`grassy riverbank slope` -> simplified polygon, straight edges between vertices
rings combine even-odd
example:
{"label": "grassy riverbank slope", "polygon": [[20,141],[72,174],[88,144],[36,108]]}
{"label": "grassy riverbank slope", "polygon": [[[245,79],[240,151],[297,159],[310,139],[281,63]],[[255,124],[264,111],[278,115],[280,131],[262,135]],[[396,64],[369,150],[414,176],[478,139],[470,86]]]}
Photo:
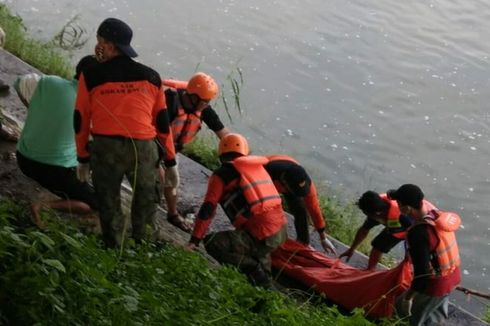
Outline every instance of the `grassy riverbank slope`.
{"label": "grassy riverbank slope", "polygon": [[315,302],[299,304],[280,293],[268,291],[251,286],[240,273],[230,268],[210,268],[206,260],[199,255],[165,243],[134,245],[130,244],[122,250],[107,250],[96,236],[83,234],[78,229],[55,217],[50,217],[49,228],[43,232],[29,226],[29,211],[11,201],[2,199],[0,205],[0,324],[30,325],[39,323],[49,325],[203,325],[207,324],[226,325],[296,325],[316,324],[335,325],[371,325],[362,315],[361,311],[357,311],[351,316],[343,316],[336,309]]}

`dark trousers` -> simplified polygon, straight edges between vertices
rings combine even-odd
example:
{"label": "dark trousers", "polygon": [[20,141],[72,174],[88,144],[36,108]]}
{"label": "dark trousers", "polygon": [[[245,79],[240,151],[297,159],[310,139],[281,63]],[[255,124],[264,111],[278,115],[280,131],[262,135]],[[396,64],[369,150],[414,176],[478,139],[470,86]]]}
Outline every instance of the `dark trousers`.
{"label": "dark trousers", "polygon": [[308,215],[304,201],[304,199],[290,194],[284,194],[284,198],[286,202],[288,209],[293,216],[294,220],[295,229],[298,241],[304,244],[308,244],[310,243]]}
{"label": "dark trousers", "polygon": [[141,240],[144,236],[147,223],[153,225],[156,210],[155,193],[155,185],[157,177],[156,163],[158,159],[157,149],[153,140],[140,140],[118,137],[95,136],[90,149],[91,157],[92,178],[97,196],[101,223],[104,240],[109,247],[121,245],[126,228],[126,220],[121,209],[121,184],[125,175],[131,185],[133,193],[131,208],[132,235],[135,240]]}
{"label": "dark trousers", "polygon": [[47,164],[30,159],[18,151],[17,150],[16,156],[18,165],[23,174],[32,179],[38,182],[41,186],[45,188],[62,199],[67,200],[77,200],[88,204],[92,209],[97,210],[97,199],[93,188],[88,183],[79,181],[76,172],[76,167],[66,167]]}

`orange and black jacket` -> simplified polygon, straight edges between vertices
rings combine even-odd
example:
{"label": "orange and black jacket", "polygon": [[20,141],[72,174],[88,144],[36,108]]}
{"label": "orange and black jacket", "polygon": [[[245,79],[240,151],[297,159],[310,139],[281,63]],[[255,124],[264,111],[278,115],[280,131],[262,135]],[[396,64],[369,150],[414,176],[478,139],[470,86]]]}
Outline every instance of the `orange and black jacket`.
{"label": "orange and black jacket", "polygon": [[85,70],[79,80],[74,119],[78,158],[79,162],[89,162],[89,153],[87,149],[89,134],[98,135],[131,138],[141,140],[152,140],[156,138],[165,146],[165,165],[170,166],[175,165],[175,149],[172,140],[164,94],[159,74],[150,68],[134,61],[130,58],[125,56],[118,56],[111,60]]}
{"label": "orange and black jacket", "polygon": [[[199,210],[191,240],[196,245],[204,237],[215,213],[217,205],[221,204],[235,227],[246,230],[257,239],[261,240],[277,233],[287,222],[281,206],[281,199],[272,181],[262,165],[268,160],[264,157],[247,156],[238,158],[231,162],[225,163],[213,173],[208,182],[208,187],[204,202]],[[243,204],[244,210],[238,209],[231,215],[228,207],[234,199],[232,197],[236,194],[241,194],[241,198],[237,198],[237,202]]]}
{"label": "orange and black jacket", "polygon": [[224,126],[216,112],[209,105],[198,111],[190,111],[185,109],[181,104],[181,99],[184,89],[169,88],[165,90],[165,95],[174,144],[177,151],[180,151],[184,145],[192,141],[201,128],[203,121],[212,131],[216,132],[222,130]]}
{"label": "orange and black jacket", "polygon": [[[272,155],[267,157],[270,161],[264,166],[271,177],[279,193],[293,195],[283,184],[279,178],[290,165],[300,165],[294,159],[286,155]],[[325,230],[326,225],[322,213],[319,202],[316,187],[312,181],[307,195],[303,198],[306,210],[307,210],[317,231],[321,232]]]}

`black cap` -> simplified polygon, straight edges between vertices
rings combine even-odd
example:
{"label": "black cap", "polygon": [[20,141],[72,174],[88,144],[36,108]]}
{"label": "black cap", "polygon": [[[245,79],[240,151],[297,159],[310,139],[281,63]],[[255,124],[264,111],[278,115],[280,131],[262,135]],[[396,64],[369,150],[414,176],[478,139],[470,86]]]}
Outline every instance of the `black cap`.
{"label": "black cap", "polygon": [[289,166],[286,170],[283,175],[283,179],[287,186],[293,193],[295,195],[301,197],[308,195],[310,188],[311,184],[311,180],[304,168],[299,165],[294,164],[294,165]]}
{"label": "black cap", "polygon": [[422,200],[424,199],[424,195],[422,191],[418,186],[411,184],[404,184],[396,190],[391,190],[387,193],[390,199],[396,200],[403,205],[407,205],[412,207],[418,209],[422,207]]}
{"label": "black cap", "polygon": [[113,42],[122,53],[129,57],[137,57],[137,54],[130,44],[132,37],[133,33],[130,27],[124,22],[116,18],[106,18],[100,25],[96,34],[108,41]]}

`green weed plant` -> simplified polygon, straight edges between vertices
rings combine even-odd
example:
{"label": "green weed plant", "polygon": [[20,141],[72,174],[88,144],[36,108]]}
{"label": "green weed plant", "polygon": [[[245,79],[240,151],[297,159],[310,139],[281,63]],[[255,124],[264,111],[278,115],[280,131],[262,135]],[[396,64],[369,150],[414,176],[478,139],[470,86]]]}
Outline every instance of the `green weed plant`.
{"label": "green weed plant", "polygon": [[34,39],[29,36],[26,28],[21,18],[12,14],[5,4],[0,4],[0,25],[4,30],[6,34],[6,40],[5,49],[26,62],[48,74],[58,75],[65,78],[69,79],[73,77],[74,73],[72,66],[66,58],[66,56],[54,42],[42,42]]}
{"label": "green weed plant", "polygon": [[242,70],[238,67],[240,60],[234,65],[234,66],[229,74],[227,75],[226,80],[229,84],[231,88],[231,93],[227,88],[225,84],[221,84],[220,90],[221,90],[220,94],[221,102],[224,107],[226,113],[230,122],[230,123],[234,123],[230,111],[230,106],[228,98],[227,93],[231,94],[233,106],[238,112],[242,116],[244,112],[240,100],[240,95],[241,89],[244,83],[243,74]]}
{"label": "green weed plant", "polygon": [[[362,224],[362,220],[355,203],[340,203],[337,199],[320,194],[319,199],[321,209],[326,221],[328,234],[342,242],[348,244],[352,243],[359,226]],[[360,246],[356,249],[364,253],[368,253],[371,248],[369,239],[367,239],[360,244]]]}
{"label": "green weed plant", "polygon": [[199,135],[193,139],[190,143],[186,144],[182,152],[182,153],[190,158],[206,167],[211,170],[215,170],[220,166],[220,162],[218,156],[217,147],[218,149],[218,141],[216,137],[205,131],[201,131]]}
{"label": "green weed plant", "polygon": [[306,303],[300,305],[281,293],[268,291],[251,286],[242,275],[232,268],[210,268],[204,257],[164,243],[125,246],[122,257],[116,250],[107,250],[96,236],[84,234],[72,226],[60,222],[55,218],[50,219],[48,230],[44,232],[34,229],[18,228],[16,221],[27,214],[23,208],[9,201],[0,200],[0,324],[33,325],[288,325],[322,324],[327,325],[374,325],[363,317],[361,309],[348,316],[340,314],[336,308]]}

